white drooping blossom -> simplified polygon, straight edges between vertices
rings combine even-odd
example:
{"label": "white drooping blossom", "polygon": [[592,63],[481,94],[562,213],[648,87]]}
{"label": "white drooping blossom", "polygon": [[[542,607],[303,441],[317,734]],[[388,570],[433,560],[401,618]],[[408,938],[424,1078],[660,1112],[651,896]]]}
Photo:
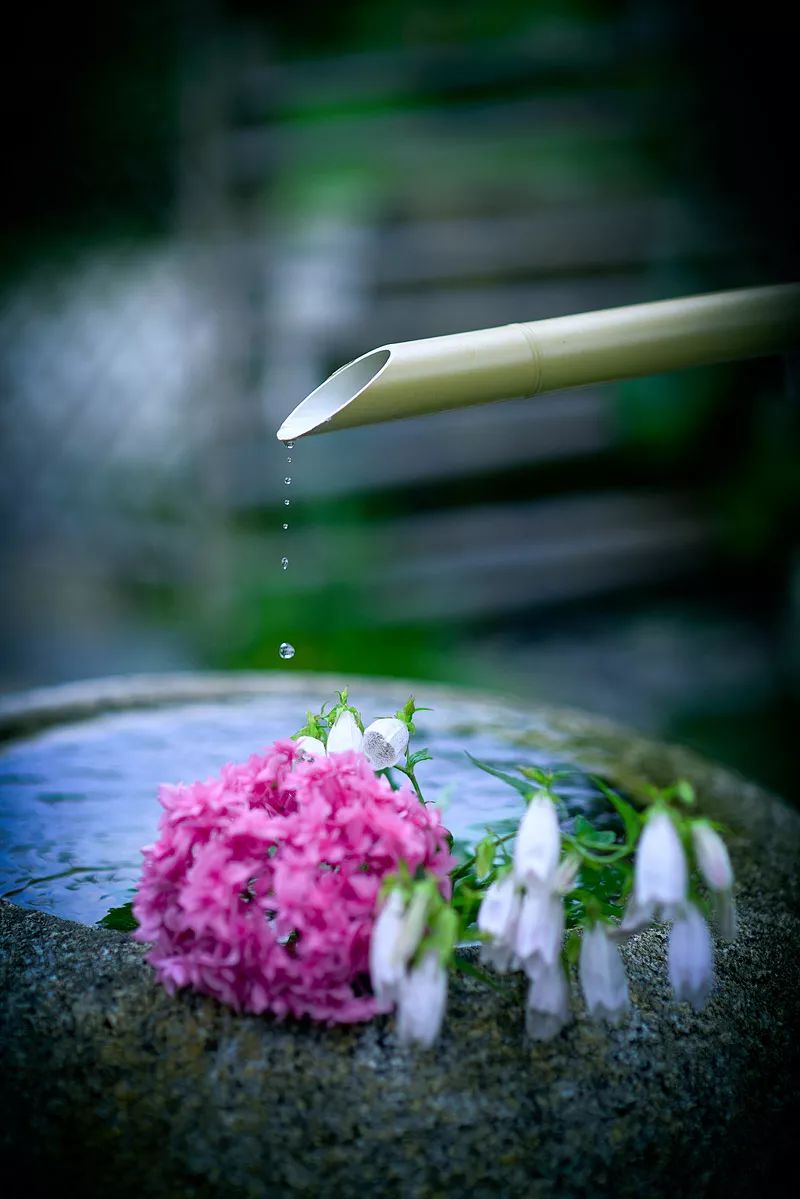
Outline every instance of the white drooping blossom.
{"label": "white drooping blossom", "polygon": [[547,1040],[557,1035],[570,1019],[569,989],[565,973],[560,961],[556,961],[551,967],[542,969],[532,981],[529,989],[526,1010],[526,1031],[531,1038],[537,1040]]}
{"label": "white drooping blossom", "polygon": [[377,718],[365,729],[363,737],[363,752],[375,771],[396,765],[405,755],[409,740],[409,730],[407,724],[396,718]]}
{"label": "white drooping blossom", "polygon": [[397,1017],[397,1034],[401,1043],[429,1047],[435,1042],[440,1030],[446,1006],[448,984],[447,971],[442,964],[437,950],[429,949],[423,956],[420,962],[405,973],[399,987]]}
{"label": "white drooping blossom", "polygon": [[328,733],[327,746],[318,738],[306,734],[296,738],[296,744],[306,758],[322,757],[335,753],[351,751],[363,752],[363,735],[352,712],[345,709],[338,716]]}
{"label": "white drooping blossom", "polygon": [[735,939],[737,927],[736,909],[732,894],[734,876],[727,848],[723,840],[707,821],[694,821],[691,826],[692,843],[699,871],[704,881],[714,896],[720,935],[727,940]]}
{"label": "white drooping blossom", "polygon": [[552,967],[559,955],[564,931],[564,908],[560,895],[548,886],[540,884],[528,886],[520,906],[513,944],[515,955],[530,978],[535,978],[539,966]]}
{"label": "white drooping blossom", "polygon": [[529,803],[518,830],[514,851],[514,872],[519,884],[550,884],[559,863],[561,838],[556,808],[549,796],[542,794],[534,797]]}
{"label": "white drooping blossom", "polygon": [[481,959],[501,972],[508,971],[514,960],[514,942],[521,901],[521,895],[513,873],[509,873],[494,882],[486,889],[477,917],[477,924],[480,931],[492,938],[481,945]]}
{"label": "white drooping blossom", "polygon": [[584,930],[579,961],[579,976],[589,1014],[617,1023],[623,1018],[629,1007],[629,997],[627,980],[619,948],[609,936],[604,924],[598,923]]}
{"label": "white drooping blossom", "polygon": [[712,988],[714,979],[713,960],[713,945],[708,925],[696,905],[687,902],[682,912],[674,922],[670,934],[668,949],[668,972],[676,999],[688,1001],[696,1010],[702,1008]]}
{"label": "white drooping blossom", "polygon": [[530,978],[553,966],[558,957],[564,930],[564,911],[560,896],[574,884],[577,865],[572,857],[559,864],[561,837],[555,805],[548,795],[537,795],[529,804],[518,831],[515,846],[512,873],[488,887],[478,917],[478,927],[491,938],[482,947],[482,959],[502,972],[514,967],[524,969]]}
{"label": "white drooping blossom", "polygon": [[370,942],[369,959],[370,975],[373,992],[380,1002],[395,1002],[407,964],[399,952],[406,906],[400,890],[394,890],[389,894],[373,927]]}
{"label": "white drooping blossom", "polygon": [[659,807],[651,815],[642,831],[636,855],[633,898],[622,929],[628,931],[647,922],[654,917],[669,920],[679,913],[686,899],[688,883],[688,870],[686,856],[673,820],[665,809]]}

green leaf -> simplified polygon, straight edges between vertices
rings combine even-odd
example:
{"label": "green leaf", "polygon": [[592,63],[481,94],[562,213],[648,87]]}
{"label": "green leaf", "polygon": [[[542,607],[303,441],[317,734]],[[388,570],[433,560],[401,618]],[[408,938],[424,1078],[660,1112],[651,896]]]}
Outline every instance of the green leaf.
{"label": "green leaf", "polygon": [[407,761],[407,770],[413,770],[416,766],[420,762],[433,760],[433,756],[427,748],[423,748],[409,755]]}
{"label": "green leaf", "polygon": [[497,778],[513,788],[527,801],[531,798],[534,790],[526,780],[517,778],[475,758],[467,751],[465,751],[466,755],[474,765],[485,772]]}
{"label": "green leaf", "polygon": [[580,935],[573,929],[567,936],[564,947],[564,955],[568,964],[573,965],[577,963],[580,954],[581,940]]}
{"label": "green leaf", "polygon": [[475,829],[481,829],[497,837],[502,837],[509,834],[516,835],[520,824],[520,820],[516,818],[510,817],[494,821],[489,825],[482,823],[469,826]]}
{"label": "green leaf", "polygon": [[501,992],[504,988],[502,983],[493,977],[485,970],[468,959],[458,955],[455,955],[452,960],[453,968],[466,975],[477,979],[494,989]]}
{"label": "green leaf", "polygon": [[642,818],[635,808],[624,800],[598,776],[591,776],[591,780],[601,791],[620,815],[624,825],[627,845],[634,845],[638,838],[642,823]]}
{"label": "green leaf", "polygon": [[132,931],[138,927],[138,922],[133,914],[132,907],[132,900],[122,905],[111,908],[97,923],[101,927],[127,932]]}

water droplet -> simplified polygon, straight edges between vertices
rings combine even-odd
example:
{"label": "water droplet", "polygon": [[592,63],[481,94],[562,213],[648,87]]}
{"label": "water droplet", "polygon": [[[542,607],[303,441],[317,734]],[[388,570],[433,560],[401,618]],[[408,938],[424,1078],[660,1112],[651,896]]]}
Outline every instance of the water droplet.
{"label": "water droplet", "polygon": [[294,446],[294,441],[291,440],[285,443],[287,449],[292,449]]}
{"label": "water droplet", "polygon": [[284,556],[281,559],[281,565],[283,570],[286,570],[288,568],[289,562],[288,558]]}
{"label": "water droplet", "polygon": [[287,456],[287,463],[289,463],[289,465],[292,461],[292,457],[291,456]]}
{"label": "water droplet", "polygon": [[289,526],[288,522],[283,522],[282,527],[284,531],[288,530]]}
{"label": "water droplet", "polygon": [[287,642],[283,642],[279,648],[279,656],[283,659],[287,660],[292,658],[296,653],[294,646]]}
{"label": "water droplet", "polygon": [[286,476],[284,480],[284,481],[286,485],[290,485],[292,481],[291,476]]}
{"label": "water droplet", "polygon": [[284,499],[283,504],[284,502],[284,506],[290,506],[291,501],[287,498],[288,499]]}

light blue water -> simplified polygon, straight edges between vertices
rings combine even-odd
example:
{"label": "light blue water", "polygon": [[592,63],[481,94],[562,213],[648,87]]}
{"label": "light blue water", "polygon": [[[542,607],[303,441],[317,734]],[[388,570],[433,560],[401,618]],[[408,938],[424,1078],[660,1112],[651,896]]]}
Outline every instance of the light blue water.
{"label": "light blue water", "polygon": [[[316,696],[308,702],[278,694],[116,713],[52,729],[0,750],[0,894],[18,904],[94,924],[112,907],[128,901],[139,877],[141,847],[155,839],[160,810],[156,797],[159,782],[187,782],[214,775],[227,760],[241,760],[301,726],[307,706],[319,707]],[[523,801],[508,786],[473,767],[464,751],[508,770],[517,764],[561,765],[534,751],[517,749],[499,737],[456,731],[438,714],[420,713],[414,747],[429,746],[435,760],[422,763],[416,771],[425,797],[444,808],[444,821],[458,840],[476,841],[486,824],[521,815]],[[600,826],[607,822],[607,804],[584,776],[577,773],[560,789],[570,812],[590,815]],[[368,719],[383,712],[386,696],[371,704],[368,696],[356,696]]]}

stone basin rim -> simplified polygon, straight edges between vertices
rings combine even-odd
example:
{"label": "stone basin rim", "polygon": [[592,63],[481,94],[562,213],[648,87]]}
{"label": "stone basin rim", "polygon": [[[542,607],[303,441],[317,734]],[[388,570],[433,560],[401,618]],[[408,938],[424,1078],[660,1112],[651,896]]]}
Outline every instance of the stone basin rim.
{"label": "stone basin rim", "polygon": [[[730,849],[741,862],[743,936],[720,956],[720,985],[702,1014],[665,1004],[664,932],[651,928],[629,947],[628,966],[637,1004],[627,1025],[611,1030],[578,1016],[556,1044],[528,1046],[521,1037],[522,985],[512,978],[497,992],[460,973],[454,976],[447,1024],[437,1050],[411,1060],[385,1019],[333,1030],[239,1016],[206,997],[183,992],[175,999],[154,986],[141,946],[124,934],[0,902],[2,933],[0,1039],[13,1067],[3,1075],[9,1115],[0,1135],[35,1182],[67,1181],[87,1199],[149,1195],[159,1199],[183,1195],[187,1172],[198,1199],[234,1199],[263,1193],[263,1178],[272,1178],[279,1193],[346,1199],[406,1193],[426,1199],[463,1189],[464,1171],[475,1180],[475,1197],[497,1194],[497,1168],[486,1151],[486,1120],[500,1112],[515,1149],[503,1166],[503,1189],[510,1199],[553,1199],[555,1179],[566,1199],[669,1199],[678,1189],[689,1199],[746,1199],[778,1178],[794,1154],[798,996],[793,970],[800,931],[800,815],[757,785],[683,748],[640,736],[600,716],[435,683],[410,688],[452,713],[463,700],[465,724],[513,721],[520,746],[551,737],[557,754],[604,762],[611,776],[627,769],[658,783],[682,774],[693,782],[715,818],[727,819],[745,834]],[[293,674],[143,675],[55,687],[0,700],[0,731],[9,741],[56,725],[124,711],[229,699],[341,686],[341,677]],[[403,699],[404,680],[352,678],[347,683]],[[389,1174],[405,1187],[385,1190]]]}
{"label": "stone basin rim", "polygon": [[680,766],[693,773],[713,772],[720,786],[746,787],[755,796],[795,813],[784,799],[764,785],[751,781],[733,768],[718,763],[677,742],[664,741],[598,713],[569,706],[543,703],[510,691],[481,690],[453,683],[388,676],[350,675],[343,680],[341,672],[225,671],[146,672],[98,677],[0,694],[0,743],[23,739],[61,724],[77,723],[106,714],[204,702],[233,700],[270,694],[276,690],[300,697],[310,688],[335,692],[345,685],[352,692],[359,688],[391,694],[393,703],[408,694],[444,704],[458,701],[514,716],[545,714],[552,724],[582,737],[594,733],[614,741],[635,743],[642,749],[680,758]]}
{"label": "stone basin rim", "polygon": [[221,672],[147,672],[99,677],[10,692],[0,696],[0,740],[9,740],[29,730],[40,731],[52,725],[89,718],[105,712],[151,708],[173,704],[255,697],[277,690],[300,695],[310,687],[329,689],[332,695],[344,685],[352,692],[357,688],[389,692],[397,702],[408,693],[427,698],[437,695],[450,702],[461,696],[467,702],[516,710],[545,708],[549,713],[586,720],[621,733],[631,731],[601,715],[565,706],[538,703],[512,691],[484,690],[452,683],[390,676],[348,675],[333,672],[255,671]]}
{"label": "stone basin rim", "polygon": [[[400,678],[296,671],[198,672],[191,671],[107,676],[0,695],[0,744],[24,739],[58,725],[84,722],[103,715],[194,703],[233,701],[277,692],[304,697],[309,689],[333,693],[345,684],[353,692],[362,689],[385,694],[398,704],[409,694],[443,707],[463,702],[465,724],[489,716],[495,729],[504,716],[517,722],[529,714],[531,727],[537,720],[554,735],[553,753],[557,753],[559,736],[572,743],[565,748],[580,764],[598,753],[607,761],[612,755],[620,784],[625,781],[621,760],[634,765],[634,773],[664,785],[678,777],[689,776],[717,810],[713,817],[727,820],[725,796],[732,792],[749,797],[752,817],[742,831],[751,836],[776,820],[800,840],[800,813],[775,792],[685,746],[649,736],[601,715],[575,708],[532,701],[512,692],[484,691],[444,682]],[[531,728],[519,723],[518,735],[508,739],[523,746],[534,735]],[[656,777],[650,775],[657,764]]]}

